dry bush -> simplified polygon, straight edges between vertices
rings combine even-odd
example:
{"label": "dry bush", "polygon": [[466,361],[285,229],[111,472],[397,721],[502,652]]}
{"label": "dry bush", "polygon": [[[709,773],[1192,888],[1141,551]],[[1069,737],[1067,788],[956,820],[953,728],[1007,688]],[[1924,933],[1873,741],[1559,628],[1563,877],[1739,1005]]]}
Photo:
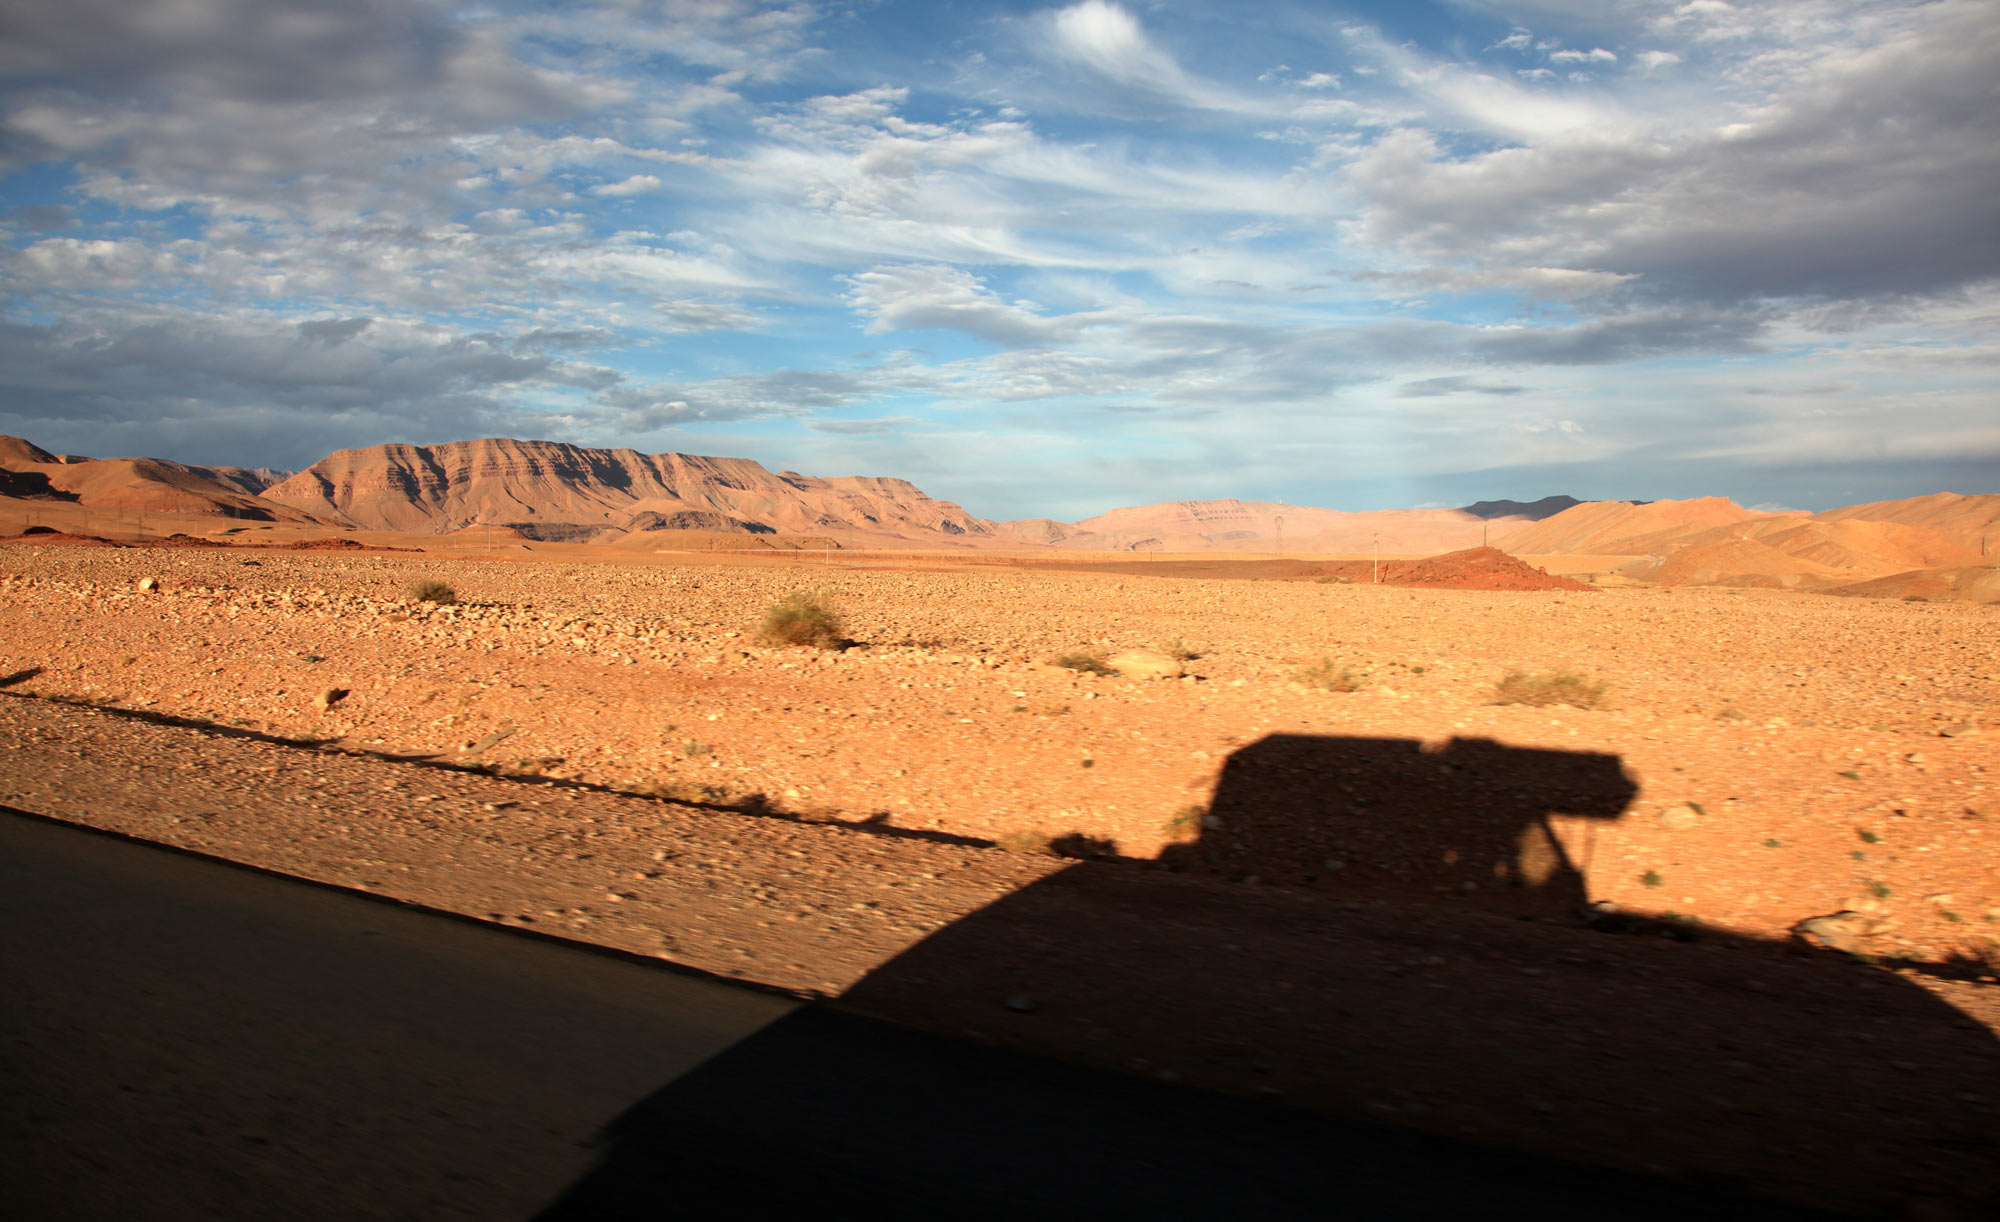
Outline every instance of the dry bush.
{"label": "dry bush", "polygon": [[1057,856],[1080,860],[1112,859],[1118,857],[1118,846],[1115,838],[1080,832],[1070,832],[1049,842],[1048,851]]}
{"label": "dry bush", "polygon": [[679,781],[656,781],[636,787],[634,792],[641,795],[684,804],[711,805],[723,803],[729,796],[726,790],[715,786]]}
{"label": "dry bush", "polygon": [[1512,670],[1495,685],[1493,704],[1517,704],[1540,707],[1562,704],[1582,709],[1607,708],[1609,688],[1607,684],[1594,682],[1566,669],[1533,674]]}
{"label": "dry bush", "polygon": [[1309,688],[1332,692],[1353,692],[1359,690],[1361,678],[1349,670],[1340,666],[1331,659],[1324,658],[1294,673],[1291,680]]}
{"label": "dry bush", "polygon": [[1053,659],[1053,665],[1079,672],[1106,675],[1115,673],[1107,661],[1108,655],[1100,651],[1077,651],[1059,655]]}
{"label": "dry bush", "polygon": [[435,580],[422,580],[411,584],[406,591],[409,601],[445,605],[457,604],[458,598],[456,592],[449,584]]}
{"label": "dry bush", "polygon": [[1184,641],[1181,637],[1177,636],[1155,643],[1153,650],[1182,662],[1198,659],[1201,655]]}
{"label": "dry bush", "polygon": [[1022,828],[1002,834],[994,841],[995,846],[1006,851],[1028,855],[1056,855],[1052,838],[1048,833],[1038,828]]}
{"label": "dry bush", "polygon": [[1166,820],[1165,831],[1167,839],[1174,842],[1186,842],[1199,838],[1204,828],[1203,820],[1208,813],[1206,808],[1199,804],[1190,804],[1179,809]]}
{"label": "dry bush", "polygon": [[796,591],[769,605],[758,632],[759,638],[767,643],[782,646],[809,646],[825,650],[844,646],[842,635],[843,624],[840,614],[816,593]]}

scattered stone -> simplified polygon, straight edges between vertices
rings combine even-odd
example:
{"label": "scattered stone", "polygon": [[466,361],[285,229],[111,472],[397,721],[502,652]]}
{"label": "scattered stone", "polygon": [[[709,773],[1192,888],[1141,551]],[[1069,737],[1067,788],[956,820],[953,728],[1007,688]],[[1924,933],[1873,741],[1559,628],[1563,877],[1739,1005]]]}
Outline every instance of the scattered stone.
{"label": "scattered stone", "polygon": [[1031,996],[1024,993],[1009,996],[1003,1004],[1010,1010],[1022,1014],[1032,1013],[1038,1009],[1038,1002]]}
{"label": "scattered stone", "polygon": [[321,711],[328,710],[350,694],[349,689],[339,688],[328,688],[314,699],[314,706]]}
{"label": "scattered stone", "polygon": [[509,725],[466,745],[462,752],[469,755],[477,754],[489,749],[518,731],[518,726]]}
{"label": "scattered stone", "polygon": [[139,591],[148,592],[157,590],[160,584],[157,578],[148,576],[138,579],[135,586]]}
{"label": "scattered stone", "polygon": [[1671,831],[1684,830],[1698,825],[1701,820],[1701,814],[1687,804],[1680,804],[1663,811],[1658,817],[1658,822],[1664,828]]}
{"label": "scattered stone", "polygon": [[1980,729],[1974,722],[1969,719],[1943,728],[1938,733],[1943,737],[1974,737],[1979,735]]}
{"label": "scattered stone", "polygon": [[1866,919],[1860,912],[1843,910],[1835,913],[1806,919],[1793,926],[1791,932],[1809,944],[1849,954],[1860,954],[1859,938],[1869,931]]}
{"label": "scattered stone", "polygon": [[1183,667],[1180,661],[1166,654],[1147,650],[1133,650],[1110,656],[1106,664],[1121,675],[1135,679],[1178,678],[1183,674]]}

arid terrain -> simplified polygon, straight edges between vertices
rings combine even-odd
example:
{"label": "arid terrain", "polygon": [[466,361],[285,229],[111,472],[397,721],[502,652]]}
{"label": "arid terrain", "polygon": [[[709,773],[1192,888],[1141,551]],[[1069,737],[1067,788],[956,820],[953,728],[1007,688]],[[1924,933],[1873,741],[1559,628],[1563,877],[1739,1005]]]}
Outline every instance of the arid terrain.
{"label": "arid terrain", "polygon": [[[1458,554],[1374,557],[1120,559],[1043,553],[738,553],[319,530],[304,522],[248,530],[154,520],[144,547],[82,539],[75,504],[49,508],[75,535],[40,532],[0,543],[0,707],[13,751],[0,766],[0,804],[600,945],[889,1017],[1099,1064],[1868,1214],[1974,1217],[2000,1199],[2000,797],[2000,607],[1968,597],[1930,601],[1652,584],[1613,574],[1581,535],[1571,557]],[[782,647],[758,635],[767,607],[801,592],[841,613],[837,648]],[[1569,674],[1574,704],[1504,703],[1507,677]],[[414,596],[424,581],[448,584],[454,604]]]}
{"label": "arid terrain", "polygon": [[[1198,834],[1231,754],[1271,736],[1409,741],[1445,751],[1456,741],[1612,757],[1634,788],[1616,811],[1551,812],[1551,828],[1598,900],[1774,937],[1807,918],[1844,909],[1870,913],[1869,947],[1930,962],[1978,952],[2000,938],[1993,721],[2000,721],[2000,620],[1991,606],[1842,599],[1788,593],[1633,588],[1544,592],[1401,588],[1321,581],[1227,580],[911,564],[670,563],[590,565],[429,555],[13,546],[0,553],[7,625],[0,674],[42,670],[11,688],[392,755],[430,758],[701,802],[1021,844],[1039,836],[1143,860]],[[1440,864],[1454,830],[1404,826],[1352,862],[1273,833],[1217,869],[1295,886],[1416,888],[1478,903],[1494,896],[1494,879]],[[755,636],[765,606],[802,588],[844,611],[851,649],[773,647]],[[1608,685],[1601,709],[1495,704],[1494,685],[1509,672],[1554,669]],[[1066,670],[1056,657],[1165,647],[1192,655],[1179,678],[1139,679]],[[1341,779],[1305,777],[1263,818],[1308,824],[1344,807]],[[419,578],[448,581],[461,604],[413,603],[405,592]],[[1356,690],[1320,690],[1307,672],[1325,661]],[[1458,794],[1468,802],[1511,783],[1497,772]]]}

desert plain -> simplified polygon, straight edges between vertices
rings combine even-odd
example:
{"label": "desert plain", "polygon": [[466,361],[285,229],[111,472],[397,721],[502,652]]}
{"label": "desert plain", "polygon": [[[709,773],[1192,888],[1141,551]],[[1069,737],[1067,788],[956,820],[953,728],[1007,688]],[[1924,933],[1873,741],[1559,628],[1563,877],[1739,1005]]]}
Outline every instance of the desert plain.
{"label": "desert plain", "polygon": [[[313,551],[249,546],[89,546],[30,536],[0,549],[0,710],[16,748],[0,768],[0,803],[1070,1059],[1869,1214],[1938,1208],[1968,1218],[1994,1201],[2000,1021],[2000,606],[1539,578],[1585,559],[1479,560],[1544,590],[1374,585],[1371,567],[1248,558],[1051,560],[1033,555],[649,553],[387,537]],[[767,606],[802,591],[841,613],[838,648],[785,647],[758,636]],[[1576,675],[1592,707],[1501,703],[1496,686],[1511,673]],[[1141,678],[1074,667],[1134,651],[1177,673]],[[451,586],[455,604],[414,597],[425,580]]]}

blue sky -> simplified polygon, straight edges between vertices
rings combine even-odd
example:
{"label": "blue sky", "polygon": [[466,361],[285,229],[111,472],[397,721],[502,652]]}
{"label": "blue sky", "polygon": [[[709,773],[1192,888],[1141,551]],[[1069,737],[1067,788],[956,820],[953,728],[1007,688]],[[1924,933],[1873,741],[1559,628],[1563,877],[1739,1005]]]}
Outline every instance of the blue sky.
{"label": "blue sky", "polygon": [[2000,491],[2000,4],[1818,0],[1483,0],[1358,4],[589,3],[344,0],[0,0],[0,429],[61,451],[298,468],[340,447],[500,435],[752,457],[777,470],[902,476],[985,517],[1080,517],[1125,504],[1229,496],[1358,509],[1546,495],[1645,498],[1709,495],[1812,508],[1937,491]]}

